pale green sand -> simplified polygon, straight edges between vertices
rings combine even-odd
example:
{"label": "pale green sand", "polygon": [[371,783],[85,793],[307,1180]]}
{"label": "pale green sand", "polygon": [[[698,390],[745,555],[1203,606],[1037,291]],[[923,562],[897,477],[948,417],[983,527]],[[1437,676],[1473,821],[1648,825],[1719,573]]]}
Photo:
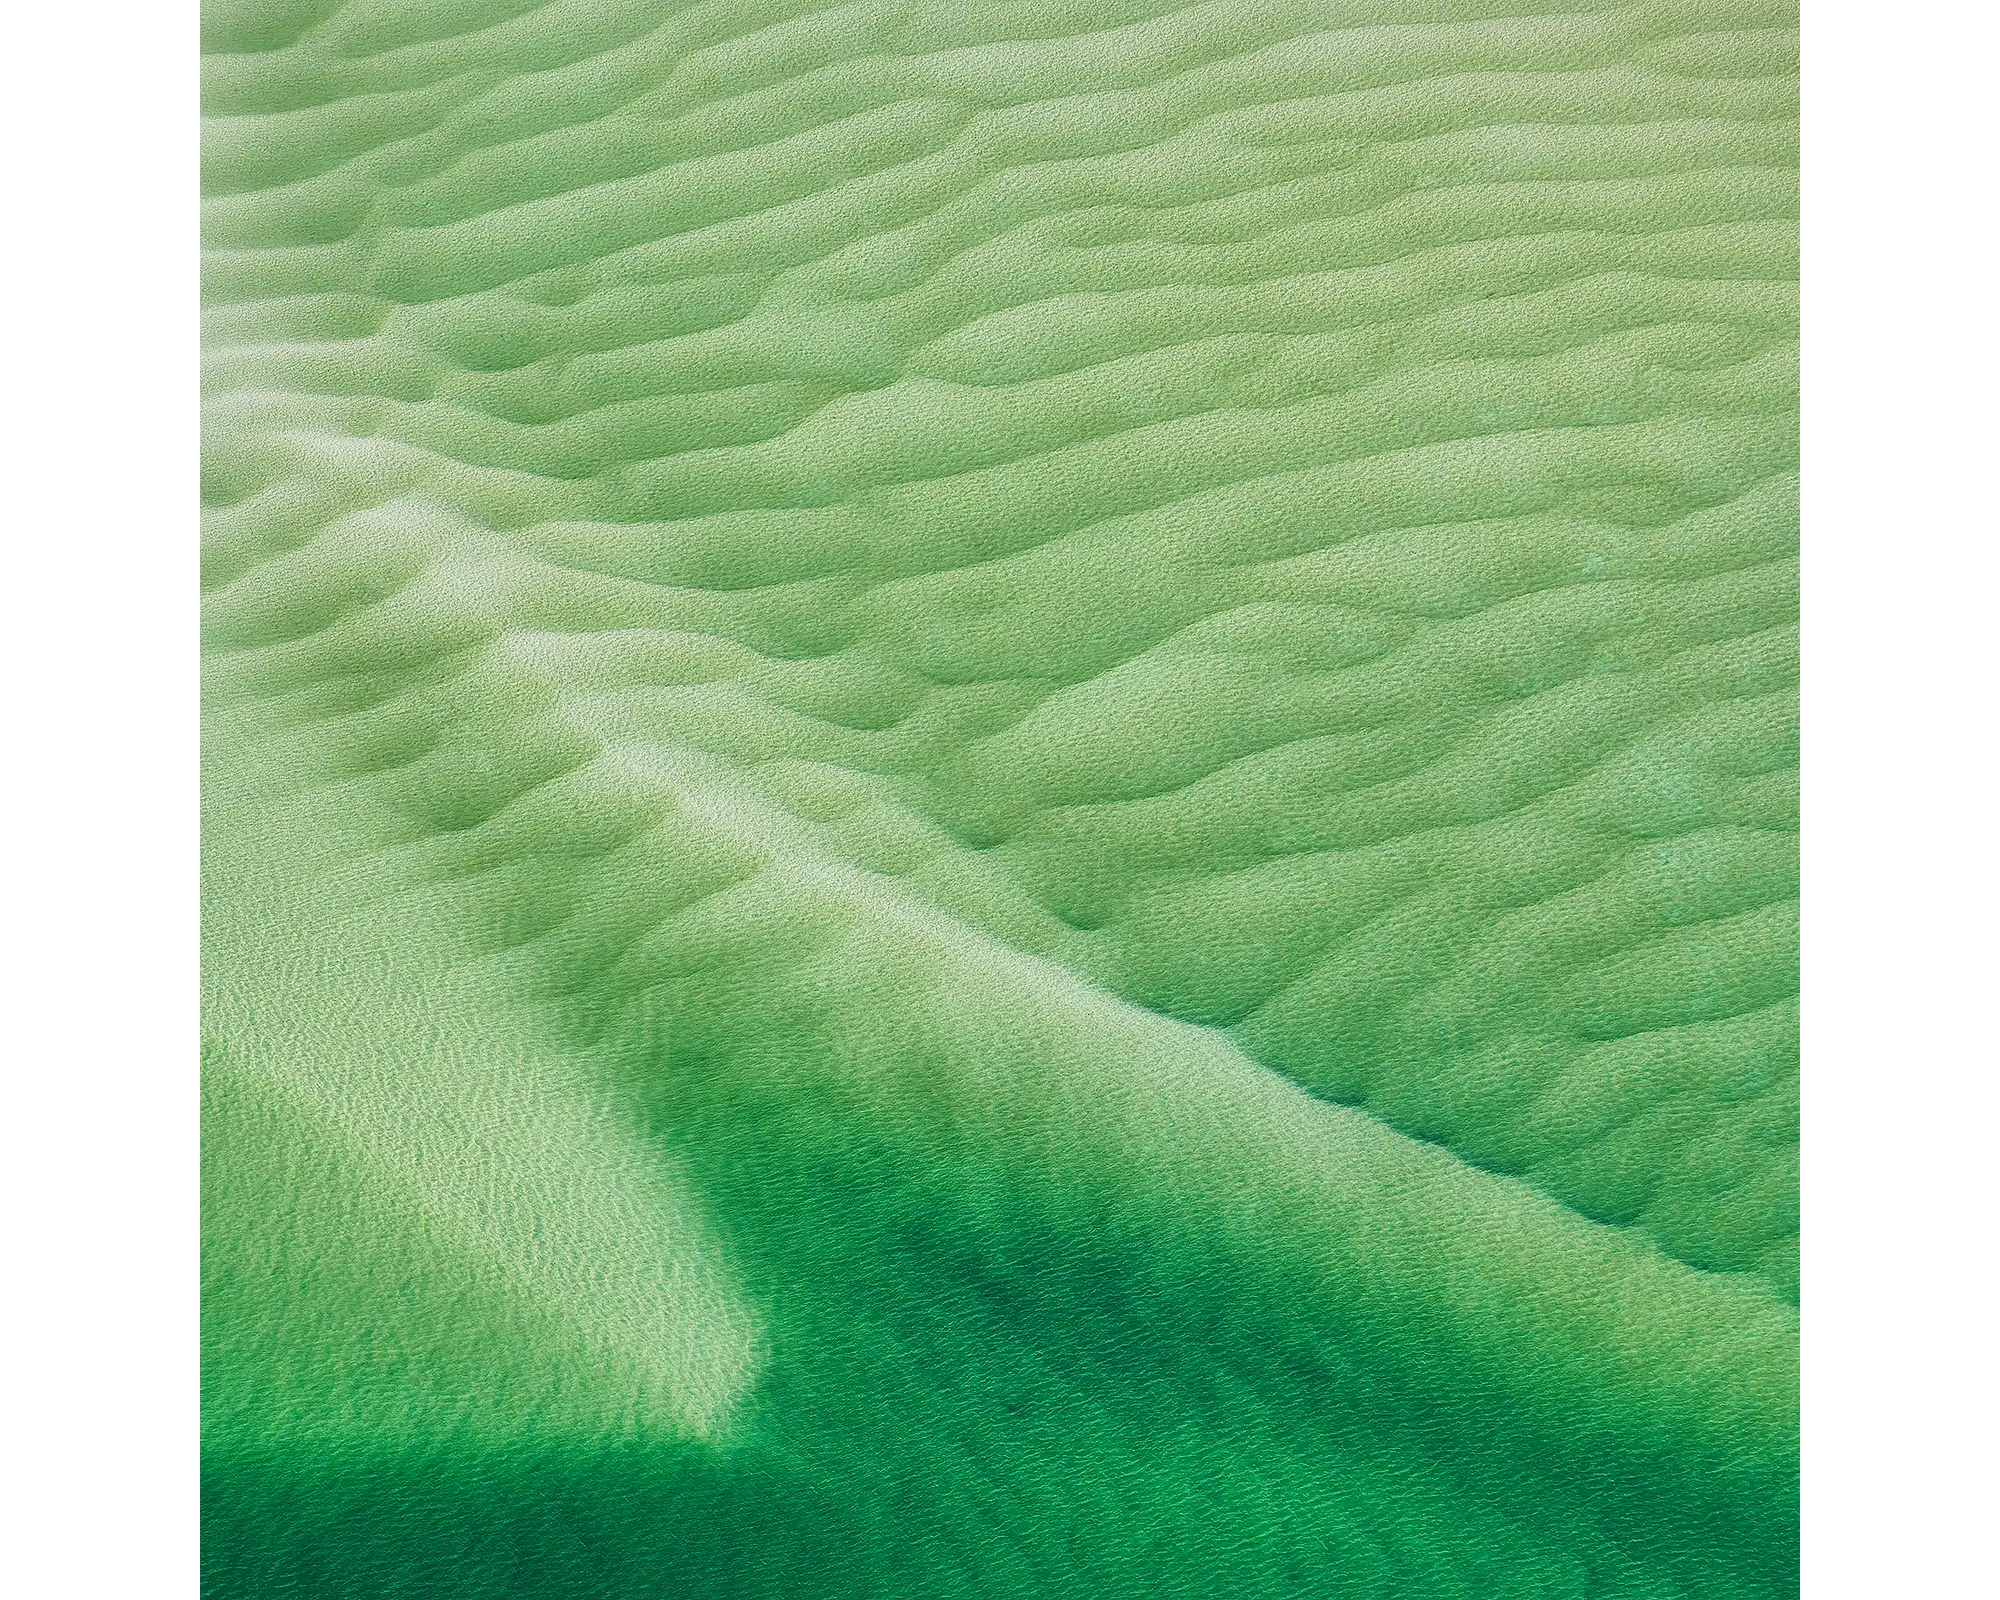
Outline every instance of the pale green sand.
{"label": "pale green sand", "polygon": [[802,5],[801,0],[209,0],[207,76],[205,1563],[216,1596],[1759,1597],[1796,1591],[1796,34],[1788,4],[1647,4],[1524,16],[1461,1]]}

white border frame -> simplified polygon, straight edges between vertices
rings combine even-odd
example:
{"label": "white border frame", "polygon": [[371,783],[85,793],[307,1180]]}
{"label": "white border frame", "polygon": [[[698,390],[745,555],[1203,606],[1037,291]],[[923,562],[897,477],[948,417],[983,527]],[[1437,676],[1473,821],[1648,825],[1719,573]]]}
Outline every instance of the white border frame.
{"label": "white border frame", "polygon": [[6,1410],[0,1588],[24,1596],[158,1597],[198,1592],[198,708],[197,695],[198,27],[194,3],[101,0],[92,6],[18,6],[9,13],[0,105],[8,173],[4,257],[6,526],[0,634],[9,754],[4,787],[5,1116],[0,1122],[0,1202],[7,1223]]}
{"label": "white border frame", "polygon": [[1804,270],[1805,826],[1804,1594],[1813,1597],[1948,1597],[1992,1592],[1995,1428],[1994,1141],[2000,1134],[1995,1042],[1996,660],[2000,660],[2000,533],[1994,513],[2000,410],[1996,403],[1995,71],[2000,24],[1990,6],[1934,0],[1892,7],[1827,2],[1805,6]]}

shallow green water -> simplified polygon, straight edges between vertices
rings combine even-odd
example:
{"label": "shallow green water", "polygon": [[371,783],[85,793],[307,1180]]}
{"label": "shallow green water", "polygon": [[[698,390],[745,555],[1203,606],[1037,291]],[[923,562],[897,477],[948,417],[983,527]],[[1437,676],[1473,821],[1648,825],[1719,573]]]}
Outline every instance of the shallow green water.
{"label": "shallow green water", "polygon": [[863,5],[210,0],[206,37],[204,1561],[213,1594],[1752,1596],[1796,1587],[1796,38],[1788,7],[1658,4],[1520,16],[1483,4]]}

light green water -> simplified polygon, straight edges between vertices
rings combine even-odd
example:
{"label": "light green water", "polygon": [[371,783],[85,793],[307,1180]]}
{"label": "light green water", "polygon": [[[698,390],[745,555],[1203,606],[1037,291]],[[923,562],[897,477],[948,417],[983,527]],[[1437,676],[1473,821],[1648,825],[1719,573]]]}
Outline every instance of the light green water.
{"label": "light green water", "polygon": [[204,1566],[213,1595],[1761,1597],[1797,1589],[1796,33],[1789,6],[1654,4],[1524,15],[1481,3],[639,4],[624,0],[209,0],[206,43]]}

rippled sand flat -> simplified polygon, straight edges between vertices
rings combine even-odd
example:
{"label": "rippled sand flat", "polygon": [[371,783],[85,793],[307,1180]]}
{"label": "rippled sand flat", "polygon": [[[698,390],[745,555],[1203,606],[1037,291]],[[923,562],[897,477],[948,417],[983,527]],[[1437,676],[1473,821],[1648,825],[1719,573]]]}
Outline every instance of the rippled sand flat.
{"label": "rippled sand flat", "polygon": [[802,4],[795,0],[209,0],[205,30],[204,1564],[214,1596],[1750,1598],[1797,1590],[1797,70],[1793,7],[1707,0],[1524,14],[1500,0]]}

